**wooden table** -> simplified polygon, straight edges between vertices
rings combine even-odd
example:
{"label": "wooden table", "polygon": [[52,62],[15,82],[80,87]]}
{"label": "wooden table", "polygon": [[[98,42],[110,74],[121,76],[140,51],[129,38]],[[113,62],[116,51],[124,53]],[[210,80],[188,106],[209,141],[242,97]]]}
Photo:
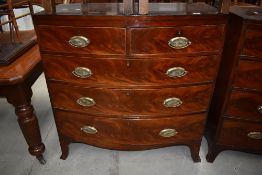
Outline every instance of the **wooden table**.
{"label": "wooden table", "polygon": [[36,156],[40,163],[44,165],[45,161],[42,154],[46,148],[42,142],[38,122],[32,105],[31,104],[32,91],[31,87],[36,80],[42,72],[41,63],[41,59],[39,53],[38,45],[35,45],[23,54],[10,64],[5,66],[0,66],[0,97],[5,97],[10,104],[14,105],[15,109],[15,112],[18,117],[18,122],[27,143],[29,147],[29,151],[31,155]]}

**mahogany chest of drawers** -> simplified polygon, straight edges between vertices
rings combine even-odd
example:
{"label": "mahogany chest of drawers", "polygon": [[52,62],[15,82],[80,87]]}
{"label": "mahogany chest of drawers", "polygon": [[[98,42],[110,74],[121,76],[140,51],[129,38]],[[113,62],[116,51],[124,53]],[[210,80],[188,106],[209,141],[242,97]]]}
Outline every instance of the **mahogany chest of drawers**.
{"label": "mahogany chest of drawers", "polygon": [[[70,5],[59,8],[56,13],[40,13],[33,16],[44,67],[49,92],[59,136],[62,152],[61,159],[66,159],[68,152],[68,144],[72,142],[80,142],[104,148],[122,150],[140,150],[175,145],[186,145],[190,147],[193,160],[200,161],[199,154],[199,149],[204,130],[205,121],[220,61],[224,39],[224,32],[227,16],[217,13],[215,9],[204,4],[192,4],[182,10],[172,9],[176,5],[156,4],[157,7],[163,5],[170,10],[163,15],[161,11],[149,11],[150,15],[145,16],[135,15],[124,15],[118,10],[114,10],[120,6],[113,3],[109,5],[95,5],[96,10],[92,10],[92,4],[81,4],[82,12],[76,12]],[[158,8],[149,7],[153,9],[162,9]]]}
{"label": "mahogany chest of drawers", "polygon": [[229,19],[229,24],[226,36],[225,45],[222,57],[222,65],[218,77],[210,109],[206,130],[206,135],[209,145],[209,152],[207,156],[208,161],[213,162],[219,152],[229,149],[257,153],[262,153],[262,8],[248,7],[232,7]]}

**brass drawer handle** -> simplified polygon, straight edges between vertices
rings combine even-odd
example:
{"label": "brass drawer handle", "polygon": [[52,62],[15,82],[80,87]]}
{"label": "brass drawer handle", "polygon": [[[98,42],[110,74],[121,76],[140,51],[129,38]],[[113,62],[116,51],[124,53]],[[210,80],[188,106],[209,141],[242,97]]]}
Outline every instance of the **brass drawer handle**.
{"label": "brass drawer handle", "polygon": [[167,107],[177,107],[181,105],[182,105],[183,102],[178,98],[174,97],[166,99],[165,99],[163,103],[164,106]]}
{"label": "brass drawer handle", "polygon": [[79,105],[86,107],[90,107],[95,105],[96,103],[92,98],[86,97],[82,97],[78,99],[77,102]]}
{"label": "brass drawer handle", "polygon": [[262,105],[261,105],[257,107],[257,111],[261,114],[262,114]]}
{"label": "brass drawer handle", "polygon": [[98,132],[96,128],[91,126],[85,126],[81,128],[81,132],[82,131],[89,134],[96,134]]}
{"label": "brass drawer handle", "polygon": [[90,44],[90,40],[87,38],[83,36],[74,36],[70,38],[69,41],[68,41],[71,46],[78,48],[83,48],[89,45]]}
{"label": "brass drawer handle", "polygon": [[182,49],[188,47],[190,44],[191,46],[191,41],[185,37],[175,37],[171,39],[170,39],[168,43],[169,47],[176,49]]}
{"label": "brass drawer handle", "polygon": [[72,71],[72,74],[77,77],[82,78],[86,78],[90,77],[93,73],[92,72],[89,68],[83,67],[77,67],[73,70],[75,71]]}
{"label": "brass drawer handle", "polygon": [[248,134],[248,138],[249,137],[252,139],[262,139],[262,133],[260,132],[249,132]]}
{"label": "brass drawer handle", "polygon": [[187,72],[184,68],[180,67],[171,67],[173,68],[169,68],[166,72],[166,74],[168,77],[175,78],[182,77],[186,75],[187,73]]}
{"label": "brass drawer handle", "polygon": [[173,129],[167,128],[169,129],[164,129],[159,132],[159,135],[163,137],[171,137],[175,136],[178,132],[174,129]]}

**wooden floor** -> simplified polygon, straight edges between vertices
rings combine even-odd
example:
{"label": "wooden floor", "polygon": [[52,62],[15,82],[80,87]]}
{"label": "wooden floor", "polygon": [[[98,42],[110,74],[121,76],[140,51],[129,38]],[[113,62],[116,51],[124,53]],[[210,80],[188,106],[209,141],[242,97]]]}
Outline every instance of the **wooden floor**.
{"label": "wooden floor", "polygon": [[[33,30],[30,30],[26,31],[21,31],[19,32],[21,39],[22,43],[24,41],[27,41],[31,39],[36,38],[35,33],[35,31]],[[9,42],[11,41],[10,32],[0,32],[0,42],[3,43]],[[17,42],[17,38],[15,36],[15,38]]]}

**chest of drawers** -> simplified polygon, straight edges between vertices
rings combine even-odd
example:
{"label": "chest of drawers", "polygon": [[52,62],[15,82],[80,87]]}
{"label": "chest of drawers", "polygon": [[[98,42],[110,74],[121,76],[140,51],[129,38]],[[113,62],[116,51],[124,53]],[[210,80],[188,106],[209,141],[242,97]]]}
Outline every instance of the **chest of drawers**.
{"label": "chest of drawers", "polygon": [[219,152],[229,149],[257,153],[261,154],[262,150],[262,49],[262,8],[248,7],[232,7],[229,19],[229,25],[226,37],[225,45],[222,58],[222,63],[223,67],[220,69],[211,105],[207,124],[206,135],[209,145],[209,152],[207,156],[208,161],[213,162]]}
{"label": "chest of drawers", "polygon": [[[62,150],[62,159],[66,159],[68,152],[68,144],[72,142],[80,142],[104,148],[122,150],[140,150],[175,145],[186,145],[190,147],[193,161],[200,161],[199,150],[204,129],[210,99],[213,92],[214,84],[218,69],[224,40],[224,30],[227,19],[225,15],[217,14],[216,9],[203,4],[203,9],[192,3],[185,12],[180,10],[178,16],[175,9],[170,9],[169,15],[154,11],[153,15],[142,16],[123,15],[119,12],[107,11],[108,15],[102,11],[105,6],[96,5],[96,14],[82,12],[78,14],[62,13],[51,14],[41,13],[33,16],[43,62],[44,69]],[[92,4],[88,4],[88,8],[92,11]],[[112,10],[115,3],[111,3]],[[69,6],[61,6],[62,9]],[[196,11],[198,15],[193,15]],[[164,4],[155,4],[159,6]]]}

